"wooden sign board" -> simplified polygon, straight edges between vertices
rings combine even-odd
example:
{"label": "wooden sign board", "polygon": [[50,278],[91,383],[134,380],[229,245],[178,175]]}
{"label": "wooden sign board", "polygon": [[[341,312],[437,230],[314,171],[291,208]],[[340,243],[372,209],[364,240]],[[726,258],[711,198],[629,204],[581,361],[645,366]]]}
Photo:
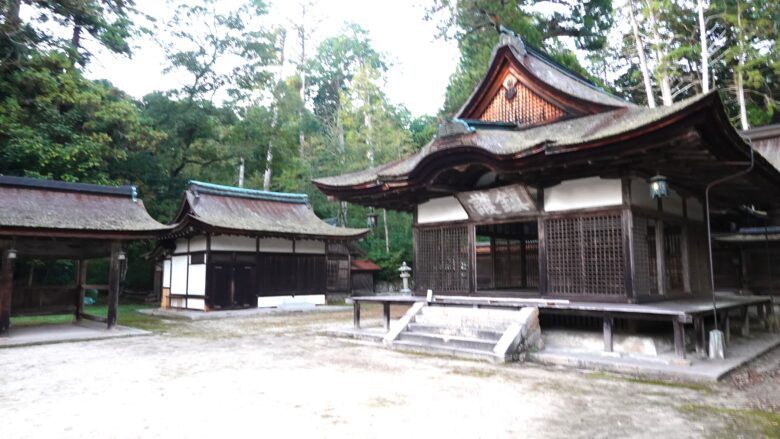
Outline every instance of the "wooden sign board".
{"label": "wooden sign board", "polygon": [[531,195],[526,187],[522,185],[517,184],[481,191],[464,192],[455,195],[469,215],[472,220],[497,219],[504,219],[537,212],[538,210],[535,200]]}

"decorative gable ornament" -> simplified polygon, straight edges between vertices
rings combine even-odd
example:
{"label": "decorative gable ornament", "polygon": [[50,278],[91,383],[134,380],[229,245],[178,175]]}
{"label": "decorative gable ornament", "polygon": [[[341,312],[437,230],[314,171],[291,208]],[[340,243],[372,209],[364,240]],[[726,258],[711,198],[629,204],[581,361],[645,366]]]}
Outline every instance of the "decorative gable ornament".
{"label": "decorative gable ornament", "polygon": [[454,135],[471,133],[475,131],[474,128],[470,127],[466,122],[460,119],[454,118],[453,119],[445,121],[439,124],[437,132],[437,137],[440,138]]}
{"label": "decorative gable ornament", "polygon": [[500,31],[499,46],[510,46],[516,53],[521,60],[526,54],[526,49],[524,44],[521,38],[517,34],[510,30],[502,26],[501,25]]}
{"label": "decorative gable ornament", "polygon": [[517,91],[516,87],[517,83],[517,79],[512,75],[510,73],[505,79],[503,83],[503,87],[505,91],[505,97],[507,100],[511,100],[517,95]]}

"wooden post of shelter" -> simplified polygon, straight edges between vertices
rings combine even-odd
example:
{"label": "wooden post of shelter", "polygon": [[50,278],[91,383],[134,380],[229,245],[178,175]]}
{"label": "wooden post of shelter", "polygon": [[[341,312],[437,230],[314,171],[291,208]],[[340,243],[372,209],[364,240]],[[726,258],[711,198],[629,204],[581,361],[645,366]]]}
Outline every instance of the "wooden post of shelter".
{"label": "wooden post of shelter", "polygon": [[2,261],[0,268],[0,335],[4,334],[10,329],[10,317],[13,286],[13,272],[15,256],[10,249],[3,252]]}
{"label": "wooden post of shelter", "polygon": [[111,241],[111,248],[109,282],[108,306],[107,319],[107,328],[112,328],[116,325],[121,273],[121,263],[120,256],[122,248],[120,241]]}
{"label": "wooden post of shelter", "polygon": [[84,310],[84,300],[87,269],[87,260],[77,260],[76,267],[76,286],[75,309],[75,321],[81,321]]}

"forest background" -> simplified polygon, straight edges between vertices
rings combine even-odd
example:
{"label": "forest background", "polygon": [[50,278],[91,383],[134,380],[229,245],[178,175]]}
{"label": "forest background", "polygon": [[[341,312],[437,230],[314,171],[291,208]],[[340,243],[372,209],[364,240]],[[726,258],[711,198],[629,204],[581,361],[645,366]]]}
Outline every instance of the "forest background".
{"label": "forest background", "polygon": [[[554,61],[615,95],[645,106],[668,105],[693,95],[718,90],[734,123],[740,129],[780,122],[780,2],[773,0],[427,0],[418,19],[433,21],[438,31],[430,37],[456,41],[460,54],[439,113],[414,117],[404,106],[390,102],[382,88],[391,64],[359,24],[345,23],[340,34],[323,37],[311,48],[317,18],[308,13],[313,3],[300,2],[300,15],[279,20],[269,16],[269,5],[261,0],[244,0],[240,6],[226,10],[215,0],[172,1],[173,17],[162,22],[139,9],[133,0],[0,0],[0,174],[94,183],[136,185],[151,215],[165,224],[173,218],[189,179],[237,186],[241,162],[245,163],[244,187],[308,194],[314,211],[336,226],[364,227],[375,217],[375,228],[359,244],[383,269],[382,278],[395,278],[401,261],[412,262],[411,214],[330,202],[309,183],[314,178],[358,170],[395,160],[418,150],[433,138],[439,121],[455,114],[483,75],[501,27],[520,34],[528,44],[547,52]],[[133,53],[134,40],[149,34],[165,35],[166,72],[175,72],[186,79],[179,88],[155,91],[137,100],[105,80],[89,80],[84,73],[94,57],[85,40],[117,55],[142,57],[144,53]],[[154,243],[132,245],[127,285],[139,289],[150,288],[152,262],[141,257]],[[40,264],[43,284],[56,279],[69,269],[61,263]]]}

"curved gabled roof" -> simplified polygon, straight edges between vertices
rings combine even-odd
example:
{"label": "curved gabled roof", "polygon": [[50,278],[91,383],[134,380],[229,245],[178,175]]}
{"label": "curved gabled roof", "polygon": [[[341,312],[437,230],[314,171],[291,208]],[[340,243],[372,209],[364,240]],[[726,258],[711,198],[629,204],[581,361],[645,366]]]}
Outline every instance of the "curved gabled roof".
{"label": "curved gabled roof", "polygon": [[[475,176],[465,171],[470,167],[479,166],[534,185],[551,185],[568,178],[618,172],[661,173],[680,187],[698,194],[708,182],[733,172],[735,164],[746,161],[749,148],[729,122],[716,91],[681,101],[673,105],[654,108],[628,107],[524,129],[480,123],[465,127],[461,124],[451,124],[458,128],[446,128],[419,152],[396,162],[360,172],[313,180],[314,184],[323,192],[338,199],[366,205],[407,210],[420,202],[457,189],[455,183],[468,181]],[[756,154],[756,170],[740,181],[732,183],[732,195],[778,204],[770,195],[780,187],[780,172],[762,157]],[[441,185],[446,172],[446,186]]]}
{"label": "curved gabled roof", "polygon": [[633,106],[529,128],[525,129],[477,128],[471,132],[453,136],[437,136],[418,152],[403,159],[374,168],[338,176],[320,178],[314,180],[315,185],[323,189],[378,184],[402,179],[412,174],[419,164],[428,157],[449,149],[469,147],[479,149],[495,157],[520,155],[537,147],[560,148],[573,146],[628,133],[634,130],[656,123],[669,116],[680,112],[707,98],[710,94],[697,96],[670,106],[651,108]]}
{"label": "curved gabled roof", "polygon": [[171,228],[156,221],[147,212],[142,201],[136,198],[135,188],[131,186],[116,187],[18,177],[0,176],[0,235],[38,234],[43,236],[62,237],[100,237],[117,239],[134,238],[150,238]]}
{"label": "curved gabled roof", "polygon": [[475,119],[479,117],[475,112],[485,100],[489,99],[508,71],[512,71],[515,75],[520,76],[520,80],[534,91],[543,95],[560,106],[573,116],[598,112],[623,107],[635,107],[636,105],[609,93],[560,65],[540,51],[528,45],[518,36],[505,30],[501,35],[499,43],[493,50],[486,74],[456,115],[459,119]]}
{"label": "curved gabled roof", "polygon": [[194,224],[223,233],[277,236],[290,236],[306,238],[335,239],[355,239],[368,233],[368,229],[358,229],[335,227],[319,219],[311,208],[306,195],[255,190],[191,181],[183,201],[182,207],[176,217],[176,230],[182,230]]}

